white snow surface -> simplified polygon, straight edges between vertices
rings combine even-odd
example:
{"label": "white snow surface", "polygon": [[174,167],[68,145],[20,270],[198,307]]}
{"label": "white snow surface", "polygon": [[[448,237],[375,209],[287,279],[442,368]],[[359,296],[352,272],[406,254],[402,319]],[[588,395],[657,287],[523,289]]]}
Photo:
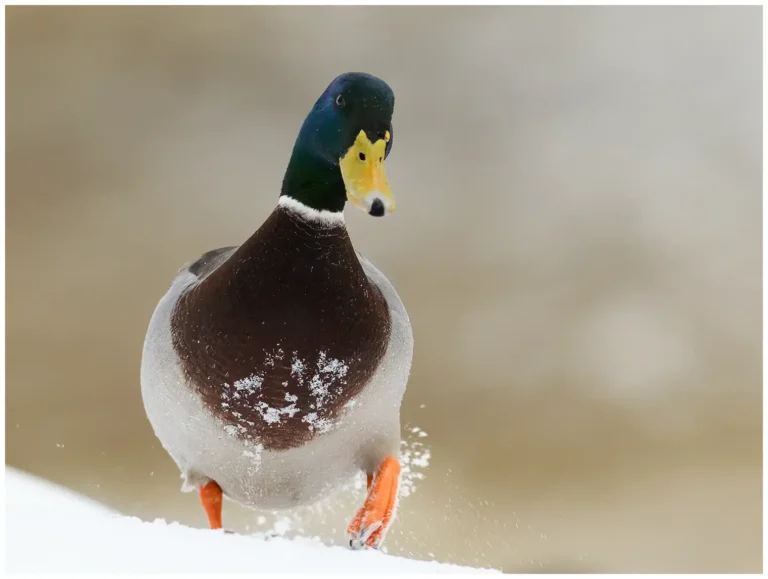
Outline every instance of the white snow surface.
{"label": "white snow surface", "polygon": [[148,522],[118,514],[100,504],[57,485],[6,466],[6,572],[156,572],[216,573],[229,572],[265,573],[269,572],[378,573],[480,573],[489,571],[427,561],[417,561],[389,555],[374,550],[354,551],[342,547],[326,546],[314,539],[235,535],[217,531],[191,528],[159,520]]}

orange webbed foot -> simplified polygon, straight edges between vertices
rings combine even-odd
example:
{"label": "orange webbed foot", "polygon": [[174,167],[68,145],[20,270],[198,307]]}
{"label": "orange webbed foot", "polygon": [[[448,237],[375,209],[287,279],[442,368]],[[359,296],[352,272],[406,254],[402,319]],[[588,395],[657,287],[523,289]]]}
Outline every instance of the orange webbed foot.
{"label": "orange webbed foot", "polygon": [[221,487],[215,481],[211,481],[200,487],[199,494],[202,505],[208,518],[211,529],[222,529],[222,513],[223,493]]}
{"label": "orange webbed foot", "polygon": [[368,495],[363,507],[356,514],[349,526],[347,532],[350,537],[350,546],[354,549],[359,549],[364,547],[379,548],[394,517],[399,483],[400,465],[396,458],[389,456],[384,459],[371,480],[369,474]]}

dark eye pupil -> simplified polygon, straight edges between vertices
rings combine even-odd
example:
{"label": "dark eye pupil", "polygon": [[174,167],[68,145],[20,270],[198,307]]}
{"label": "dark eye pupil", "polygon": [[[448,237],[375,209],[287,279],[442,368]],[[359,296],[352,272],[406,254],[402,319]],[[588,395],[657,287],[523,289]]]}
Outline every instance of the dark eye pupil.
{"label": "dark eye pupil", "polygon": [[365,161],[366,157],[364,153],[362,152],[360,152],[359,155],[359,157],[361,161]]}
{"label": "dark eye pupil", "polygon": [[343,95],[339,94],[336,98],[336,102],[335,100],[337,106],[342,107],[345,105],[345,101]]}

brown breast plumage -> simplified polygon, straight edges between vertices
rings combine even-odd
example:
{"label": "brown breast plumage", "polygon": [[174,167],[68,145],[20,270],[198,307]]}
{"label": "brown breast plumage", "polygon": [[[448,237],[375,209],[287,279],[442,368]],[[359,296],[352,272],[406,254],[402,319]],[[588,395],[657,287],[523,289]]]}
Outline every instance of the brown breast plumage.
{"label": "brown breast plumage", "polygon": [[[331,225],[310,222],[280,206],[248,241],[179,298],[171,319],[173,343],[189,385],[198,392],[209,411],[222,420],[229,435],[249,439],[267,449],[279,450],[295,447],[333,428],[343,411],[370,380],[386,352],[391,327],[387,304],[378,288],[368,280],[358,260],[343,224]],[[211,251],[187,269],[198,275],[220,255]]]}

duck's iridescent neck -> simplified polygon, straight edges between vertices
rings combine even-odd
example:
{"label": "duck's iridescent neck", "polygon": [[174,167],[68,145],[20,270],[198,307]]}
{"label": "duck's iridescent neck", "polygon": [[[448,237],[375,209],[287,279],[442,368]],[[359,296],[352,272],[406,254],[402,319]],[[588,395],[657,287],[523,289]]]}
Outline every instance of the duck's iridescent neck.
{"label": "duck's iridescent neck", "polygon": [[315,152],[317,147],[315,143],[307,138],[305,134],[307,128],[303,128],[296,142],[287,168],[284,177],[281,190],[281,197],[291,198],[307,207],[315,210],[336,213],[343,211],[347,197],[343,179],[339,165]]}

